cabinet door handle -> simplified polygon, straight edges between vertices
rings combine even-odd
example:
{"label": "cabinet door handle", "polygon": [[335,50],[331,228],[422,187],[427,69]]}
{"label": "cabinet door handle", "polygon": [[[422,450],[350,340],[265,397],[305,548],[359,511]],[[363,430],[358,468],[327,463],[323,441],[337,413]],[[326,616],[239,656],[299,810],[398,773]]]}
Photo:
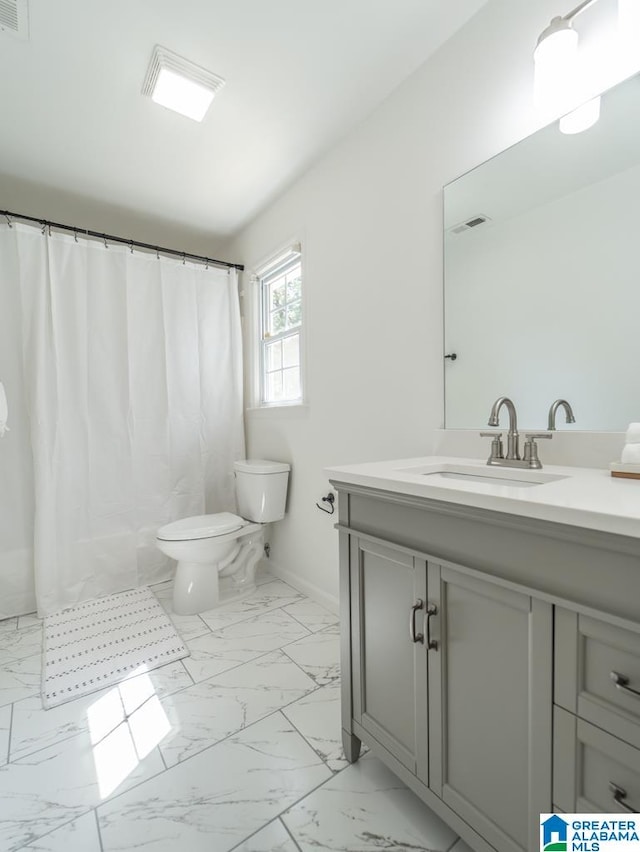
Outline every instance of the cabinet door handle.
{"label": "cabinet door handle", "polygon": [[424,606],[424,603],[422,599],[418,599],[416,603],[411,608],[409,622],[409,632],[410,638],[413,643],[424,643],[424,637],[422,633],[416,633],[416,629],[415,620],[416,612],[422,610]]}
{"label": "cabinet door handle", "polygon": [[636,809],[625,802],[627,795],[626,791],[613,782],[609,782],[609,788],[612,794],[615,803],[624,810],[630,813],[639,813]]}
{"label": "cabinet door handle", "polygon": [[438,650],[438,641],[431,639],[430,632],[430,621],[431,617],[437,615],[438,611],[437,604],[429,603],[426,610],[427,616],[426,631],[427,629],[427,648],[430,650]]}
{"label": "cabinet door handle", "polygon": [[614,671],[610,671],[610,676],[616,687],[627,694],[632,695],[637,698],[640,698],[640,691],[639,691],[628,686],[629,682],[629,678]]}

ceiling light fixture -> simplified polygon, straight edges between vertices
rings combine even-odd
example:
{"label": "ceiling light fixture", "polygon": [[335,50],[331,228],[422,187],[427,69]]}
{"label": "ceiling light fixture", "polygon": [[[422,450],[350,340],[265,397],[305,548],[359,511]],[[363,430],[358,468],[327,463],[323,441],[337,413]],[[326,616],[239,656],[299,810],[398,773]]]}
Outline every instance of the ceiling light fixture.
{"label": "ceiling light fixture", "polygon": [[224,79],[163,47],[156,45],[153,52],[142,90],[143,95],[148,96],[155,102],[196,121],[203,121],[216,93],[225,83]]}

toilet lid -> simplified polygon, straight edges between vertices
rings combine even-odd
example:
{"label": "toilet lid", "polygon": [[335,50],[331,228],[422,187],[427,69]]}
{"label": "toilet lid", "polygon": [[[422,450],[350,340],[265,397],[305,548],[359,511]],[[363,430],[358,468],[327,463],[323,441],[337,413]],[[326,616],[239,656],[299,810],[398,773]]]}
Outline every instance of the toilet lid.
{"label": "toilet lid", "polygon": [[160,528],[157,534],[158,539],[169,541],[182,541],[215,537],[235,531],[245,525],[244,519],[232,513],[223,512],[214,514],[191,517],[176,521]]}

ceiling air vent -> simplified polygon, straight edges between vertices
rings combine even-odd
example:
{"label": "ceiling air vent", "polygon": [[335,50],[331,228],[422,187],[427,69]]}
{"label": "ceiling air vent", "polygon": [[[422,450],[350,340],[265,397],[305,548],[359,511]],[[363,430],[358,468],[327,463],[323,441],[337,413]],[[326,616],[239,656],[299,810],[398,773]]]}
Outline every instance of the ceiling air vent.
{"label": "ceiling air vent", "polygon": [[27,0],[0,0],[0,34],[22,39],[28,39],[28,11]]}
{"label": "ceiling air vent", "polygon": [[488,221],[491,221],[490,217],[480,214],[469,219],[450,228],[448,232],[455,234],[459,234],[483,224]]}

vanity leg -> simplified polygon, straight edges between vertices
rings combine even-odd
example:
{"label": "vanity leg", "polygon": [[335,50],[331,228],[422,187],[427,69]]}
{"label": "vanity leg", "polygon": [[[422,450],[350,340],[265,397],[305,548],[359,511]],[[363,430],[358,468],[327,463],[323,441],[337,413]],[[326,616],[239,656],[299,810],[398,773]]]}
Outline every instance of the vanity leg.
{"label": "vanity leg", "polygon": [[343,729],[342,730],[342,740],[345,756],[349,763],[355,763],[359,757],[361,749],[361,740],[356,736]]}

